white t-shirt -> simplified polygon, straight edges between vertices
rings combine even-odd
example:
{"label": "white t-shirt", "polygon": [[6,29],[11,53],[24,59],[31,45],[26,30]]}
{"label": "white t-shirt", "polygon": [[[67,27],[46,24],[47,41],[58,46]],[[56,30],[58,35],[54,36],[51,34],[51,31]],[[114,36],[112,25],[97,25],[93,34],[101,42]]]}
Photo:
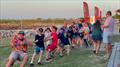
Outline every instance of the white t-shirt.
{"label": "white t-shirt", "polygon": [[104,32],[109,32],[110,35],[113,35],[114,27],[114,22],[115,22],[113,18],[110,16],[111,17],[107,17],[105,21],[104,26],[108,26],[108,28],[104,28]]}
{"label": "white t-shirt", "polygon": [[[45,32],[45,37],[47,40],[50,36],[51,38],[51,33]],[[50,45],[52,42],[52,40],[48,40],[46,43],[46,45]]]}

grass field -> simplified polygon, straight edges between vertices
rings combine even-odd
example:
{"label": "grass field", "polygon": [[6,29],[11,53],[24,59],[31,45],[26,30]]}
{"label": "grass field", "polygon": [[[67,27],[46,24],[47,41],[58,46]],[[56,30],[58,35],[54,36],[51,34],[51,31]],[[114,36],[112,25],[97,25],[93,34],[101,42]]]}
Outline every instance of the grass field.
{"label": "grass field", "polygon": [[[36,62],[35,67],[106,67],[107,63],[107,60],[104,60],[103,55],[104,57],[105,52],[103,51],[102,50],[98,56],[93,55],[92,50],[91,52],[91,48],[86,48],[82,47],[82,48],[80,47],[78,48],[72,49],[72,50],[69,56],[66,55],[63,57],[56,56],[54,59],[54,61],[50,63],[42,65],[37,65],[37,60],[34,62]],[[6,47],[4,47],[0,45],[0,67],[5,67],[6,61],[7,61],[7,57],[8,57],[11,51],[11,48],[7,45],[9,45],[9,39],[5,39],[2,41],[5,46]],[[29,67],[29,63],[33,52],[33,48],[31,47],[29,47],[29,52],[28,50],[29,58],[30,58],[28,62],[25,67]],[[113,38],[113,44],[116,42],[120,42],[120,35],[115,35]],[[16,62],[13,67],[19,67],[19,66],[18,62]],[[43,57],[43,62],[45,62],[45,60]],[[103,44],[102,47],[100,48],[103,48]]]}

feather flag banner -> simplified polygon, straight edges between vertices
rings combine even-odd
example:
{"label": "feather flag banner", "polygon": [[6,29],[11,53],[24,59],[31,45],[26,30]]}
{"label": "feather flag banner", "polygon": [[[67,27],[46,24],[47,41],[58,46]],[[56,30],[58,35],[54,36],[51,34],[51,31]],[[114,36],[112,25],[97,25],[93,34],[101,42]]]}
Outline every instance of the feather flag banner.
{"label": "feather flag banner", "polygon": [[102,19],[102,11],[100,9],[99,14],[99,19]]}
{"label": "feather flag banner", "polygon": [[85,2],[83,2],[83,6],[84,18],[84,22],[90,22],[90,18],[89,13],[88,4]]}

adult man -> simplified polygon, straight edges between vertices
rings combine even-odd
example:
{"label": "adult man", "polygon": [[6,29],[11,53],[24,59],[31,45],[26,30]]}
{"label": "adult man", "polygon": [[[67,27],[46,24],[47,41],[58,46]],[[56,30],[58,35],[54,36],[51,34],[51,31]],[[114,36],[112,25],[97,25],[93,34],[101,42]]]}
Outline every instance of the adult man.
{"label": "adult man", "polygon": [[26,34],[22,31],[18,31],[20,32],[14,36],[11,42],[11,46],[13,50],[12,51],[8,59],[8,61],[6,65],[6,67],[11,67],[14,63],[16,60],[22,61],[20,63],[20,67],[24,67],[28,60],[27,49],[28,45],[32,45],[32,43],[26,39],[24,35]]}
{"label": "adult man", "polygon": [[112,38],[114,29],[114,18],[113,20],[111,11],[107,11],[106,15],[106,19],[104,24],[103,27],[103,42],[105,45],[107,54],[107,58],[109,58],[111,54],[112,50],[112,45],[111,44],[112,40],[111,42]]}

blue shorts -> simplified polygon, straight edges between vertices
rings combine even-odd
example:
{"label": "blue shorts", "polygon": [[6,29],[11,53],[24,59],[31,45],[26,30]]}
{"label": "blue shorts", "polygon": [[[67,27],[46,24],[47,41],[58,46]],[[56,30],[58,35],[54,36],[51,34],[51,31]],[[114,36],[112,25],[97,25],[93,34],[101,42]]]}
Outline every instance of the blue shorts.
{"label": "blue shorts", "polygon": [[70,46],[70,44],[65,44],[67,45],[60,44],[60,47],[63,48],[66,46]]}
{"label": "blue shorts", "polygon": [[64,48],[64,45],[60,40],[59,45],[61,48]]}
{"label": "blue shorts", "polygon": [[40,54],[39,53],[44,51],[44,47],[41,47],[35,46],[34,51],[36,54]]}
{"label": "blue shorts", "polygon": [[62,49],[63,48],[65,47],[63,46],[70,45],[69,43],[63,44],[64,43],[59,43],[59,45]]}
{"label": "blue shorts", "polygon": [[112,42],[112,37],[110,37],[110,33],[108,32],[103,32],[103,43],[108,44]]}

